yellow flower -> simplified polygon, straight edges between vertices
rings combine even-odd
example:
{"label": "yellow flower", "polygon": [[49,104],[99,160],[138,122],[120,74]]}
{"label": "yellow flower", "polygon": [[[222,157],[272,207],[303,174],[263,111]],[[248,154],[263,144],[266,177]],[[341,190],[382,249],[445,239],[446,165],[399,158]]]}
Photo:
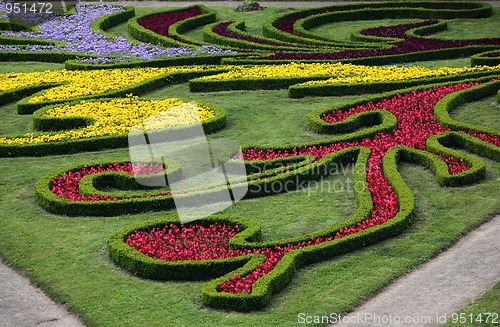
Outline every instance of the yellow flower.
{"label": "yellow flower", "polygon": [[104,70],[78,71],[70,71],[68,70],[22,73],[0,74],[0,93],[20,88],[41,85],[54,86],[43,91],[39,94],[29,98],[28,102],[33,103],[60,100],[69,100],[77,97],[103,94],[112,91],[119,90],[161,75],[182,72],[189,72],[214,69],[210,67],[200,66],[191,66],[187,67],[147,68],[118,69]]}
{"label": "yellow flower", "polygon": [[94,137],[120,135],[128,134],[134,126],[148,119],[148,128],[153,130],[186,125],[207,120],[215,116],[212,110],[205,106],[196,104],[196,110],[185,110],[186,103],[176,98],[157,100],[139,99],[135,97],[126,97],[128,98],[115,99],[107,101],[84,101],[74,105],[64,105],[52,108],[45,113],[45,117],[58,118],[84,117],[93,118],[94,123],[81,129],[64,131],[56,133],[27,133],[21,136],[11,137],[0,137],[0,144],[32,144],[79,139],[86,139]]}
{"label": "yellow flower", "polygon": [[330,77],[329,79],[309,81],[298,85],[318,85],[327,84],[350,83],[394,81],[451,75],[489,70],[496,70],[500,69],[500,65],[493,67],[484,66],[468,68],[446,68],[433,69],[421,67],[389,67],[367,66],[337,63],[292,63],[281,65],[267,65],[246,67],[236,66],[227,72],[209,76],[201,77],[200,80],[220,80],[253,78],[258,79],[298,77],[317,77],[319,78]]}

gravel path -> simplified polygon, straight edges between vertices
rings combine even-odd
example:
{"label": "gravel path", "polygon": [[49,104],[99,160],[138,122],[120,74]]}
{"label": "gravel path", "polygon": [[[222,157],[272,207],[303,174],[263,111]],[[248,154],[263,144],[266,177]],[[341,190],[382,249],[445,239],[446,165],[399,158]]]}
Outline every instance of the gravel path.
{"label": "gravel path", "polygon": [[[457,244],[416,270],[390,284],[387,288],[352,313],[341,318],[348,323],[335,324],[331,326],[361,326],[365,327],[386,326],[396,327],[403,326],[437,326],[438,322],[443,323],[452,314],[481,296],[495,285],[500,279],[500,217],[499,215],[462,238]],[[0,262],[0,326],[5,327],[84,327],[82,323],[62,306],[54,303],[39,289],[31,285],[28,279],[19,275],[16,271]],[[406,323],[404,319],[423,319],[424,323]],[[379,319],[382,323],[373,323],[373,319]],[[399,324],[395,323],[398,318],[405,323]],[[393,324],[383,320],[392,319]]]}
{"label": "gravel path", "polygon": [[[340,323],[331,326],[361,326],[365,327],[386,326],[396,327],[403,326],[437,326],[463,307],[469,304],[480,297],[500,280],[500,215],[489,222],[484,224],[464,237],[455,245],[415,271],[393,282],[384,290],[350,314],[340,319]],[[408,324],[405,319],[412,323]]]}
{"label": "gravel path", "polygon": [[28,279],[20,275],[13,269],[0,262],[0,326],[5,327],[30,327],[34,326],[41,327],[83,327],[84,325],[67,310],[64,306],[56,304],[40,290],[32,285]]}

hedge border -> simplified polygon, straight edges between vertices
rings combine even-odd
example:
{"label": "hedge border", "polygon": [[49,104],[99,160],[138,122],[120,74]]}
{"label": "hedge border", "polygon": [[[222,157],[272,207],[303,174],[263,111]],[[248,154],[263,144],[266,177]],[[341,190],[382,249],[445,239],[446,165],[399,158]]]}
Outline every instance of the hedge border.
{"label": "hedge border", "polygon": [[[5,99],[4,93],[14,93],[18,90],[22,90],[18,94],[30,94],[30,96],[22,98],[17,104],[18,114],[30,114],[43,107],[56,104],[60,104],[78,100],[86,100],[110,97],[124,97],[128,94],[133,93],[137,95],[141,95],[158,88],[173,84],[186,82],[194,78],[224,72],[228,70],[217,66],[206,66],[202,71],[165,73],[121,89],[97,94],[83,96],[71,99],[66,99],[32,103],[28,102],[31,97],[44,94],[45,89],[65,84],[64,82],[58,83],[53,83],[42,85],[35,85],[31,87],[27,87],[5,92],[0,94],[0,99]],[[29,89],[38,90],[42,90],[35,93]]]}
{"label": "hedge border", "polygon": [[[420,86],[388,91],[383,93],[363,98],[348,102],[340,106],[335,106],[314,110],[308,114],[309,125],[314,132],[321,133],[337,133],[352,130],[358,126],[362,126],[365,121],[373,123],[369,117],[362,117],[370,112],[361,113],[348,118],[347,120],[333,124],[328,123],[322,119],[324,115],[336,110],[341,110],[345,111],[368,102],[372,102],[377,103],[387,98],[402,94],[429,89],[436,86],[450,85],[477,81],[478,82],[486,82],[485,84],[450,94],[446,96],[438,102],[434,108],[434,113],[441,124],[448,126],[453,130],[459,131],[464,129],[471,130],[480,130],[491,134],[495,134],[494,130],[480,126],[458,122],[449,117],[448,112],[460,105],[469,101],[489,95],[495,92],[495,88],[498,82],[491,82],[491,76],[488,76],[475,79],[467,79],[448,81],[445,83],[426,83]],[[389,129],[389,121],[379,120],[375,122],[381,122],[380,128]],[[487,89],[487,92],[481,91],[471,91],[477,88],[480,90]],[[468,92],[473,92],[474,96],[467,96]]]}
{"label": "hedge border", "polygon": [[[369,20],[373,19],[373,15],[376,15],[377,19],[390,18],[410,18],[433,19],[473,18],[482,18],[491,16],[492,12],[492,8],[489,4],[466,2],[405,2],[401,3],[388,3],[384,6],[379,3],[367,5],[372,8],[359,8],[359,4],[356,9],[345,11],[337,11],[309,16],[298,20],[294,25],[294,32],[310,38],[318,38],[309,29],[325,24],[339,21],[360,20]],[[454,5],[458,8],[465,8],[463,9],[436,9],[431,7],[443,5]],[[466,8],[468,5],[477,8]],[[382,6],[379,8],[373,8],[373,6]]]}
{"label": "hedge border", "polygon": [[[141,41],[160,45],[168,47],[197,47],[203,44],[197,40],[187,37],[180,34],[193,29],[216,21],[216,13],[204,5],[193,5],[185,7],[177,8],[172,8],[168,10],[143,15],[132,18],[128,21],[128,29],[130,34],[135,38]],[[177,40],[171,37],[158,34],[146,28],[139,24],[139,21],[150,16],[184,10],[190,9],[191,8],[199,8],[203,13],[202,15],[191,17],[173,24],[168,27],[168,34],[177,38]]]}
{"label": "hedge border", "polygon": [[320,59],[310,60],[282,59],[278,60],[270,59],[256,59],[261,57],[249,57],[245,59],[229,58],[222,59],[222,64],[243,65],[271,65],[286,64],[291,62],[308,63],[323,63],[328,62],[337,63],[335,62],[369,65],[382,65],[417,61],[440,60],[467,57],[479,53],[493,50],[500,49],[500,46],[490,45],[483,46],[470,46],[455,48],[446,48],[433,50],[391,55],[353,58],[339,59]]}
{"label": "hedge border", "polygon": [[451,81],[460,79],[500,74],[500,70],[495,70],[483,71],[459,74],[448,76],[422,78],[397,81],[363,83],[347,84],[348,83],[338,84],[314,85],[302,86],[299,84],[309,81],[330,79],[332,76],[326,75],[287,77],[247,78],[221,79],[211,79],[207,80],[200,78],[191,79],[188,83],[191,92],[213,92],[237,90],[256,90],[281,89],[288,88],[288,94],[290,98],[299,98],[307,96],[331,96],[332,94],[339,95],[354,95],[366,93],[375,93],[398,89],[416,85]]}
{"label": "hedge border", "polygon": [[[243,261],[248,257],[238,257],[241,261],[236,264],[235,270],[227,272],[223,270],[217,275],[224,275],[209,282],[202,286],[202,303],[212,307],[242,311],[250,311],[260,309],[268,304],[273,294],[277,293],[290,282],[295,271],[302,266],[334,257],[340,254],[355,250],[402,233],[411,223],[412,214],[415,206],[413,194],[402,178],[397,169],[397,162],[402,161],[419,162],[433,171],[442,185],[463,185],[484,177],[484,163],[480,160],[464,154],[460,156],[471,166],[469,172],[450,176],[447,166],[437,155],[403,146],[399,146],[389,150],[383,160],[384,173],[398,198],[400,207],[396,216],[385,223],[338,239],[294,250],[287,253],[270,273],[259,279],[254,285],[250,294],[235,294],[220,292],[219,284],[229,279],[235,274],[244,276],[252,272],[262,261],[262,257]],[[159,274],[149,274],[154,269],[150,266],[163,267],[161,271],[178,269],[177,265],[183,265],[188,270],[206,265],[199,270],[211,272],[212,261],[190,261],[169,262],[149,258],[124,243],[127,236],[135,230],[147,230],[157,225],[146,224],[127,228],[113,235],[108,242],[109,254],[116,263],[142,277],[161,279]],[[369,192],[366,187],[363,191],[355,190],[359,209],[355,216],[346,222],[295,238],[263,243],[254,238],[249,241],[249,236],[255,236],[250,232],[237,234],[230,242],[230,249],[249,249],[297,244],[306,240],[310,240],[311,236],[320,237],[332,236],[342,227],[349,226],[367,218],[371,214],[372,200]],[[370,153],[369,149],[352,148],[341,151],[353,155],[356,151],[355,179],[366,182],[366,167]],[[335,161],[336,153],[322,159]],[[224,219],[213,217],[207,221],[219,220],[224,222]],[[203,277],[214,277],[207,272]],[[253,231],[259,229],[254,222]],[[148,275],[141,274],[140,271],[146,271]],[[226,259],[218,260],[221,265]],[[201,277],[196,273],[195,278]],[[116,256],[119,250],[120,256]]]}
{"label": "hedge border", "polygon": [[352,84],[342,83],[337,83],[318,85],[299,85],[301,84],[291,85],[288,89],[288,96],[291,98],[301,98],[309,96],[334,96],[348,95],[369,94],[392,91],[402,88],[407,88],[413,86],[418,86],[426,84],[435,84],[472,78],[480,78],[490,76],[492,77],[500,75],[500,69],[496,70],[491,70],[441,76],[420,78],[406,80],[379,82],[369,82]]}
{"label": "hedge border", "polygon": [[[204,41],[214,44],[238,49],[249,50],[261,50],[274,51],[278,50],[291,51],[316,51],[319,49],[307,48],[303,46],[290,44],[290,46],[282,46],[258,43],[250,41],[233,38],[215,33],[213,30],[217,25],[228,22],[217,22],[212,24],[208,25],[203,28],[203,33]],[[253,35],[245,31],[245,22],[241,20],[232,21],[228,27],[229,30],[243,36],[246,36],[259,39],[265,42],[285,43],[284,42],[270,38],[262,37],[257,35]]]}
{"label": "hedge border", "polygon": [[[439,17],[446,18],[471,18],[488,17],[492,14],[492,9],[490,5],[484,3],[466,2],[415,2],[389,3],[377,2],[368,4],[372,8],[364,9],[367,4],[356,4],[336,6],[331,6],[309,9],[302,9],[277,15],[266,22],[263,26],[263,32],[265,36],[289,42],[305,44],[320,44],[318,45],[337,44],[331,41],[319,40],[317,35],[307,32],[309,28],[341,19],[358,19],[361,13],[366,15],[366,19],[372,19],[373,10],[380,10],[379,14],[387,9],[387,14],[392,18],[398,10],[408,18],[408,12],[412,12],[417,16],[428,18],[435,18]],[[306,38],[282,31],[275,27],[274,23],[286,17],[303,16],[295,22],[293,29],[295,33],[303,34]],[[444,5],[448,6],[455,5],[459,8],[464,8],[464,10],[454,10],[432,9]],[[328,10],[330,9],[335,11],[320,14],[321,10]],[[409,5],[413,5],[417,8],[404,8]],[[346,47],[349,43],[342,42],[338,45],[345,44]],[[429,8],[421,8],[426,5]]]}
{"label": "hedge border", "polygon": [[[170,209],[171,202],[168,206],[155,198],[139,200],[144,206],[137,205],[131,206],[129,201],[107,201],[101,202],[94,208],[87,202],[78,203],[60,199],[50,191],[50,181],[55,177],[68,171],[69,167],[48,175],[41,184],[37,184],[37,194],[51,193],[43,199],[38,198],[46,209],[59,214],[76,215],[80,214],[89,215],[115,215],[123,213],[144,212],[144,211]],[[270,172],[265,171],[261,173],[266,179],[249,183],[246,198],[263,196],[274,193],[273,183],[294,183],[299,186],[301,182],[314,180],[323,176],[332,160],[351,158],[353,153],[343,150],[331,154],[320,160],[307,165],[302,164],[309,158],[300,159],[297,163],[290,161],[294,170],[286,171],[282,167],[272,168]],[[368,117],[358,115],[347,122],[337,123],[339,127],[329,124],[315,128],[312,122],[313,130],[318,130],[319,132],[346,131],[352,130],[356,125],[367,123],[373,123],[372,116],[379,115],[381,123],[352,133],[333,137],[324,140],[298,144],[294,144],[272,148],[280,150],[290,150],[297,147],[310,146],[317,146],[354,140],[372,136],[380,132],[393,130],[395,126],[395,118],[389,113],[382,113],[378,111],[374,113],[368,113]],[[500,160],[500,149],[494,146],[464,134],[452,132],[428,141],[429,150],[450,153],[462,159],[471,167],[464,175],[471,174],[473,167],[479,166],[478,161],[451,149],[450,146],[455,145],[468,148],[472,151]],[[346,109],[353,106],[370,101],[378,102],[387,97],[398,94],[412,92],[413,88],[383,94],[355,101],[339,107]],[[483,96],[487,96],[494,91],[500,82],[494,81],[467,90],[472,90],[482,86],[489,92],[483,92]],[[320,120],[320,115],[339,108],[335,107],[312,112],[308,118],[315,117]],[[461,173],[450,177],[437,178],[445,185],[458,182],[443,182],[447,179],[457,180],[464,178]],[[449,102],[449,95],[440,101],[446,108],[458,102]],[[447,176],[447,167],[444,163],[434,165],[442,170],[441,175]],[[266,151],[268,147],[246,144],[243,148],[252,148]],[[482,126],[476,126],[475,130],[488,133]],[[258,162],[253,161],[245,164],[266,164],[270,161]],[[463,102],[471,99],[461,95],[458,100]],[[197,196],[218,191],[214,189],[205,193],[199,192]],[[429,89],[434,85],[426,85],[417,89]],[[478,99],[477,90],[470,98]],[[64,202],[70,202],[67,207],[72,209],[66,209]],[[483,173],[475,173],[479,177]],[[436,114],[442,116],[439,110]],[[457,129],[462,129],[459,124]]]}
{"label": "hedge border", "polygon": [[[500,65],[500,49],[496,50],[484,52],[477,54],[471,56],[471,66],[479,66],[483,65],[488,66],[493,66]],[[491,57],[487,55],[492,54],[494,54],[499,54],[495,57]]]}
{"label": "hedge border", "polygon": [[268,90],[283,89],[295,84],[301,83],[313,80],[325,80],[332,77],[328,75],[315,75],[317,76],[295,77],[258,78],[245,78],[213,80],[203,80],[198,78],[189,80],[188,84],[191,92],[213,92],[237,90]]}
{"label": "hedge border", "polygon": [[[21,144],[17,145],[5,144],[0,144],[0,157],[27,156],[40,156],[56,154],[64,154],[80,152],[94,151],[128,146],[130,137],[126,134],[121,134],[81,139],[67,140],[56,142],[52,142],[33,144]],[[45,113],[52,108],[61,106],[59,103],[41,108],[34,113],[33,118],[33,123],[35,130],[49,131],[57,131],[81,128],[93,124],[94,120],[88,117],[76,117],[58,118],[44,117]],[[227,122],[227,115],[224,109],[216,105],[203,103],[198,104],[206,106],[214,112],[215,116],[201,123],[206,133],[212,133],[224,127]],[[64,105],[74,105],[84,102],[103,102],[116,100],[116,98],[100,98],[89,100],[78,100],[64,103]],[[191,124],[187,126],[168,128],[153,132],[156,133],[168,133],[174,131],[185,131],[188,136]],[[10,138],[20,136],[16,135],[11,134],[2,136]],[[49,133],[50,134],[57,134],[57,132]]]}
{"label": "hedge border", "polygon": [[133,7],[125,6],[122,11],[118,12],[105,16],[103,16],[92,22],[90,26],[91,30],[93,30],[99,33],[107,36],[111,38],[115,38],[116,36],[106,32],[106,30],[112,27],[122,23],[126,22],[135,16],[135,10]]}
{"label": "hedge border", "polygon": [[129,62],[120,62],[109,64],[99,64],[83,63],[77,60],[67,60],[65,63],[65,69],[70,70],[91,70],[106,69],[129,68],[138,68],[155,67],[159,68],[164,67],[180,66],[203,65],[220,65],[223,58],[234,57],[236,54],[222,54],[218,55],[208,55],[186,56],[180,56],[162,59],[144,60],[136,60]]}

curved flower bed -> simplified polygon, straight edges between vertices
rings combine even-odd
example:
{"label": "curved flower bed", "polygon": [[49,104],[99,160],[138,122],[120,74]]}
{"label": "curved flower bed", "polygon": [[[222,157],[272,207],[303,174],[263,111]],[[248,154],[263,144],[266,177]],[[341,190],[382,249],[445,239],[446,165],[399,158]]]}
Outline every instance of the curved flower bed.
{"label": "curved flower bed", "polygon": [[[373,208],[359,215],[364,218],[355,223],[349,222],[342,226],[331,227],[328,232],[320,231],[297,238],[268,243],[260,243],[255,240],[258,227],[239,226],[238,220],[216,217],[204,222],[181,225],[177,223],[163,223],[147,224],[137,228],[128,228],[115,234],[109,241],[110,253],[115,261],[128,267],[135,273],[152,278],[176,278],[180,272],[196,268],[208,276],[216,272],[215,267],[224,267],[227,274],[206,284],[202,289],[204,303],[212,306],[242,310],[250,310],[260,308],[268,303],[270,294],[278,291],[290,280],[292,272],[298,265],[319,260],[359,247],[401,231],[413,209],[413,198],[395,168],[398,156],[403,156],[409,161],[418,160],[434,170],[440,180],[447,174],[449,181],[468,174],[471,179],[463,179],[462,183],[484,176],[484,171],[479,162],[441,145],[431,147],[430,139],[438,139],[440,135],[452,135],[449,128],[440,124],[434,114],[435,105],[449,94],[460,94],[483,87],[480,82],[472,82],[429,88],[388,97],[376,102],[366,102],[350,109],[327,111],[320,118],[328,124],[338,124],[353,117],[382,110],[388,110],[397,119],[397,128],[391,132],[381,132],[371,138],[321,145],[299,146],[287,149],[249,148],[243,151],[246,160],[266,160],[301,155],[311,155],[320,161],[333,154],[349,149],[362,148],[368,151],[358,153],[358,158],[356,174],[363,176],[367,186],[369,202],[362,204],[362,192],[357,194],[361,212],[365,206]],[[487,134],[477,131],[467,131],[469,135],[500,146],[500,134]],[[497,81],[483,84],[487,87],[500,85]],[[500,158],[500,148],[495,148],[495,157]],[[125,263],[132,258],[135,263],[133,267]],[[436,169],[436,160],[441,160],[441,168]],[[157,269],[171,269],[170,273],[163,273]],[[129,249],[136,249],[144,258]],[[225,265],[236,265],[231,269]],[[198,279],[204,276],[196,274]]]}
{"label": "curved flower bed", "polygon": [[79,55],[84,54],[92,56],[113,56],[113,58],[93,58],[83,59],[87,62],[101,62],[105,63],[135,59],[149,60],[157,58],[167,58],[179,56],[191,56],[201,54],[216,54],[227,53],[227,51],[212,47],[203,47],[200,51],[189,47],[175,48],[161,48],[151,44],[145,43],[130,42],[122,37],[111,37],[92,29],[90,25],[100,17],[124,11],[124,7],[102,4],[95,5],[77,4],[75,13],[67,15],[58,19],[52,19],[37,26],[40,32],[14,32],[6,31],[0,32],[0,36],[16,38],[31,38],[58,41],[57,45],[0,45],[0,51],[13,51],[23,53],[71,53]]}
{"label": "curved flower bed", "polygon": [[500,51],[494,50],[495,51],[490,51],[482,53],[481,53],[471,56],[471,66],[475,66],[486,65],[491,66],[500,65]]}
{"label": "curved flower bed", "polygon": [[[283,287],[291,278],[291,271],[299,265],[320,260],[401,232],[406,227],[413,208],[412,196],[397,172],[396,163],[401,159],[421,162],[433,170],[437,175],[440,182],[446,185],[457,185],[473,181],[484,176],[484,165],[478,160],[444,146],[440,143],[443,138],[462,140],[444,144],[476,144],[480,150],[483,143],[478,140],[500,145],[500,135],[477,130],[464,132],[469,136],[452,132],[451,128],[440,124],[434,113],[435,107],[448,96],[476,90],[484,95],[482,88],[495,89],[499,82],[494,81],[488,83],[472,82],[422,88],[388,96],[373,102],[367,101],[344,110],[326,110],[320,117],[327,124],[338,125],[356,117],[386,111],[395,119],[396,125],[392,130],[380,131],[370,137],[361,137],[354,133],[345,141],[325,141],[321,144],[300,145],[286,148],[272,148],[250,147],[242,151],[246,160],[265,161],[304,155],[315,158],[306,167],[339,159],[341,154],[346,158],[357,157],[355,177],[366,183],[367,190],[358,190],[359,211],[355,218],[340,226],[334,226],[310,235],[268,243],[261,243],[233,223],[226,224],[215,216],[214,224],[167,224],[131,229],[117,234],[110,239],[110,252],[114,260],[142,276],[156,279],[171,278],[190,271],[196,267],[204,267],[194,275],[201,277],[205,273],[212,277],[228,272],[224,276],[213,280],[203,287],[203,302],[209,305],[240,310],[251,310],[259,308],[268,303],[270,295]],[[69,183],[63,180],[50,179],[52,197],[66,197],[65,185],[71,185],[71,200],[65,199],[65,204],[75,210],[76,205],[90,206],[111,204],[121,200],[110,196],[81,194],[75,183]],[[51,200],[43,192],[47,186],[45,181],[37,186],[37,198],[49,208]],[[130,205],[137,201],[136,206],[153,201],[147,197],[136,200],[130,199]],[[104,172],[123,171],[120,165],[116,168],[104,167]],[[491,155],[500,157],[500,150],[496,147],[490,148]],[[129,249],[145,254],[147,260]],[[220,264],[226,269],[218,270],[213,268]],[[166,199],[170,195],[165,193],[162,198]]]}
{"label": "curved flower bed", "polygon": [[[0,74],[0,103],[6,103],[18,98],[23,98],[17,105],[19,113],[32,113],[43,106],[66,102],[71,100],[99,98],[107,96],[112,97],[124,96],[132,92],[139,94],[176,82],[183,82],[188,78],[202,76],[212,71],[225,70],[224,66],[215,67],[205,66],[188,66],[184,67],[150,68],[115,69],[109,70],[74,71],[65,70],[25,73]],[[32,92],[41,90],[33,95]]]}
{"label": "curved flower bed", "polygon": [[169,37],[181,42],[189,43],[190,42],[180,38],[176,35],[172,35],[169,31],[170,26],[185,19],[195,17],[203,14],[203,11],[197,6],[190,7],[171,11],[163,13],[153,14],[145,17],[138,20],[139,24],[145,28],[150,30],[160,35]]}
{"label": "curved flower bed", "polygon": [[[153,99],[140,99],[136,97],[117,99],[108,99],[89,101],[82,101],[71,104],[47,107],[36,112],[33,118],[35,128],[44,132],[33,132],[20,135],[11,135],[0,137],[0,156],[13,155],[45,154],[70,152],[127,146],[129,134],[135,126],[149,118],[151,132],[163,132],[167,133],[171,130],[188,129],[191,125],[201,123],[207,132],[219,129],[225,125],[227,117],[223,109],[212,105],[202,104],[196,104],[196,113],[190,110],[186,111],[186,106],[192,105],[176,98],[159,100]],[[151,121],[151,116],[155,116],[155,120]]]}
{"label": "curved flower bed", "polygon": [[[138,124],[148,118],[163,112],[168,112],[168,115],[164,115],[158,120],[154,129],[161,129],[192,124],[200,121],[204,122],[215,117],[215,113],[208,106],[197,105],[198,117],[188,116],[183,108],[187,103],[176,98],[171,99],[153,100],[149,99],[143,100],[136,97],[131,97],[123,99],[116,99],[105,101],[83,101],[77,104],[51,107],[38,114],[35,118],[35,126],[47,126],[55,129],[55,123],[59,120],[64,121],[76,117],[83,117],[89,121],[89,126],[78,129],[54,133],[28,133],[18,136],[0,137],[0,144],[16,145],[46,143],[106,136],[126,135]],[[50,121],[42,123],[36,120],[44,119]]]}
{"label": "curved flower bed", "polygon": [[[303,89],[306,94],[315,87],[321,87],[333,85],[343,88],[347,91],[353,88],[363,87],[361,93],[367,93],[368,88],[365,84],[378,82],[383,83],[399,82],[393,85],[393,89],[401,88],[400,83],[413,80],[423,83],[430,78],[441,78],[445,79],[464,78],[468,73],[471,77],[497,73],[500,67],[447,68],[433,69],[415,66],[411,67],[389,67],[367,66],[337,63],[292,63],[281,65],[260,65],[247,67],[236,66],[226,72],[221,73],[190,80],[189,85],[191,91],[204,92],[243,89],[277,89],[289,87]],[[329,92],[329,94],[337,94],[337,92]]]}

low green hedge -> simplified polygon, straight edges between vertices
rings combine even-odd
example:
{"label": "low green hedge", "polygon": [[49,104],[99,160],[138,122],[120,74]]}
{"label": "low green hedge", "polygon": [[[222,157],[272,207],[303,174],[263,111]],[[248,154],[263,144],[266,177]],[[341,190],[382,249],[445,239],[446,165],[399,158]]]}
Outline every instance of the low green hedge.
{"label": "low green hedge", "polygon": [[252,59],[251,57],[243,59],[233,58],[226,58],[222,60],[222,64],[245,65],[257,65],[284,64],[292,62],[290,61],[307,63],[330,62],[336,63],[337,62],[358,64],[367,65],[382,65],[417,61],[442,60],[465,57],[468,57],[475,54],[493,50],[500,49],[500,46],[494,45],[487,45],[485,46],[469,46],[457,48],[447,48],[425,51],[415,52],[400,54],[368,57],[327,60],[281,60],[259,59]]}
{"label": "low green hedge", "polygon": [[[443,19],[460,18],[482,18],[491,16],[492,12],[492,7],[486,3],[463,2],[400,2],[390,3],[384,2],[364,4],[356,4],[337,6],[332,6],[310,9],[302,9],[277,15],[263,25],[263,32],[265,36],[284,41],[302,44],[335,45],[343,44],[327,40],[311,33],[307,30],[317,26],[339,21],[354,20],[372,20],[374,16],[378,19],[385,18],[407,18],[411,17],[428,19],[439,18]],[[275,27],[276,21],[295,17],[299,18],[294,25],[294,32],[303,35],[301,36],[295,35],[281,31]],[[445,9],[439,9],[443,7],[453,7],[459,10]],[[331,12],[321,13],[322,10],[332,10]],[[352,47],[357,45],[351,43]]]}
{"label": "low green hedge", "polygon": [[118,25],[127,21],[135,16],[135,9],[132,7],[124,7],[123,11],[104,16],[101,17],[91,23],[91,29],[98,32],[111,38],[115,37],[115,35],[110,34],[104,31],[114,26]]}
{"label": "low green hedge", "polygon": [[37,38],[26,38],[10,37],[0,36],[0,44],[3,45],[55,45],[62,42],[51,41],[43,39]]}
{"label": "low green hedge", "polygon": [[[293,44],[280,46],[258,43],[220,35],[212,31],[214,27],[220,24],[220,22],[208,25],[203,28],[203,36],[205,42],[216,44],[221,46],[247,50],[251,49],[273,51],[279,50],[280,51],[317,51],[318,49],[304,47],[299,45],[293,46]],[[264,37],[248,34],[250,33],[245,32],[245,21],[234,21],[228,26],[228,30],[244,36],[261,39],[265,42],[269,42],[284,43],[281,41]]]}
{"label": "low green hedge", "polygon": [[[128,29],[130,34],[138,40],[145,42],[162,45],[168,47],[196,47],[202,44],[197,40],[181,34],[188,31],[216,21],[216,17],[215,12],[208,8],[202,5],[194,5],[189,7],[177,8],[173,8],[165,11],[148,14],[132,18],[128,22]],[[139,24],[140,20],[149,16],[164,13],[174,12],[181,10],[185,10],[194,7],[198,7],[204,14],[183,20],[169,26],[168,33],[172,37],[160,35],[152,31],[145,28]]]}
{"label": "low green hedge", "polygon": [[291,85],[288,90],[288,94],[290,98],[301,98],[309,96],[338,96],[347,95],[370,94],[381,93],[414,86],[419,86],[427,84],[436,84],[459,80],[489,76],[493,77],[500,75],[500,69],[498,70],[493,70],[473,72],[456,75],[431,77],[406,80],[377,82],[355,83],[345,83],[314,85]]}
{"label": "low green hedge", "polygon": [[[471,66],[483,66],[481,65],[490,66],[495,66],[500,65],[500,48],[497,50],[484,52],[471,56]],[[496,56],[489,56],[489,54],[496,54]]]}
{"label": "low green hedge", "polygon": [[[258,280],[253,286],[252,293],[233,294],[221,292],[218,285],[236,274],[244,276],[252,272],[264,259],[261,255],[246,256],[219,260],[170,262],[149,258],[127,245],[125,241],[130,234],[137,230],[147,231],[154,227],[163,227],[173,221],[153,222],[129,227],[114,234],[108,241],[109,254],[115,262],[138,276],[159,280],[188,278],[196,280],[214,278],[202,287],[202,302],[206,305],[218,308],[247,311],[260,309],[268,304],[273,294],[278,292],[289,283],[295,271],[301,266],[329,259],[402,233],[410,225],[414,206],[414,197],[397,170],[398,161],[419,162],[433,171],[442,185],[463,185],[484,176],[484,164],[479,160],[466,155],[460,155],[470,167],[469,171],[455,175],[449,175],[447,166],[436,154],[400,146],[389,150],[384,158],[384,172],[392,188],[398,197],[400,206],[397,215],[385,223],[341,238],[315,245],[304,247],[288,252],[271,272]],[[341,227],[350,226],[367,219],[371,214],[372,202],[368,188],[362,190],[356,189],[356,197],[358,204],[358,211],[354,217],[342,224],[331,226],[319,231],[293,238],[269,242],[260,242],[260,228],[255,222],[220,216],[211,217],[187,224],[198,223],[204,225],[216,222],[241,226],[243,231],[230,240],[230,249],[261,249],[267,247],[283,246],[297,244],[311,239],[311,236],[324,237],[335,235]],[[371,152],[367,149],[352,148],[331,154],[321,160],[328,161],[342,160],[341,154],[357,157],[355,169],[355,180],[366,181],[366,165]],[[229,269],[229,263],[234,264]]]}
{"label": "low green hedge", "polygon": [[[163,74],[153,78],[147,79],[139,83],[117,90],[92,95],[82,96],[74,99],[66,100],[57,100],[31,103],[28,97],[24,98],[17,103],[18,114],[30,114],[43,107],[51,105],[60,104],[72,101],[94,99],[112,97],[124,97],[128,94],[132,93],[136,95],[140,95],[150,92],[152,90],[164,87],[168,85],[187,82],[188,80],[199,77],[227,71],[229,69],[222,69],[215,67],[200,71],[171,73]],[[54,84],[36,85],[31,87],[21,88],[20,94],[30,94],[33,96],[38,96],[44,94],[44,89],[62,84],[64,83],[52,83]],[[6,98],[4,94],[0,92],[0,99]],[[16,90],[8,91],[9,93],[16,92]],[[43,90],[34,93],[35,90],[39,90]]]}
{"label": "low green hedge", "polygon": [[120,62],[108,64],[98,64],[84,63],[78,60],[69,60],[65,62],[65,68],[68,70],[86,70],[107,69],[128,68],[151,67],[163,67],[180,66],[203,65],[220,65],[223,58],[238,56],[237,54],[222,54],[218,55],[207,55],[185,56],[180,56],[168,58],[148,60],[138,60],[127,62]]}
{"label": "low green hedge", "polygon": [[[423,36],[441,31],[447,30],[447,21],[440,21],[435,24],[427,26],[420,27],[409,30],[405,33],[407,36],[418,37],[418,38]],[[360,30],[351,32],[350,36],[353,41],[368,42],[382,42],[389,43],[400,42],[404,40],[403,38],[396,38],[377,36],[370,35],[366,35],[361,33],[364,29]]]}
{"label": "low green hedge", "polygon": [[26,52],[12,51],[9,50],[5,51],[0,51],[0,61],[34,61],[56,63],[62,63],[68,60],[80,58],[92,58],[96,56],[94,56],[83,53],[56,52]]}
{"label": "low green hedge", "polygon": [[296,77],[259,78],[251,78],[229,79],[214,80],[192,79],[189,82],[189,88],[191,92],[211,92],[235,90],[259,90],[263,89],[266,90],[283,89],[295,84],[313,80],[325,80],[331,78],[331,76],[323,75],[317,75],[319,76]]}
{"label": "low green hedge", "polygon": [[[440,101],[437,104],[434,108],[434,113],[440,123],[447,126],[452,130],[457,131],[473,131],[478,129],[478,126],[471,124],[457,121],[450,117],[449,113],[465,103],[476,101],[479,99],[496,94],[500,88],[500,80],[496,80],[468,89],[463,90],[449,94]],[[493,134],[500,135],[497,130],[492,128],[482,127],[479,130],[480,130],[488,134]]]}
{"label": "low green hedge", "polygon": [[[94,151],[111,148],[126,147],[129,145],[129,135],[125,134],[119,135],[103,136],[84,139],[78,139],[32,144],[0,144],[0,157],[29,156],[40,156],[56,154],[63,154],[79,152]],[[44,107],[34,113],[33,118],[33,123],[35,130],[47,131],[57,135],[57,131],[82,128],[94,123],[93,119],[86,117],[78,117],[58,118],[46,117],[45,112],[60,105],[53,105]],[[223,108],[213,105],[205,104],[215,113],[214,117],[202,122],[203,129],[207,133],[211,133],[225,127],[227,120],[227,115]],[[184,126],[165,129],[153,132],[161,134],[170,133],[174,131],[177,134],[182,131],[189,136],[190,125]],[[71,105],[79,104],[82,100],[77,100],[66,104]],[[103,98],[105,99],[95,99],[89,101],[109,101],[113,99]],[[3,135],[3,137],[15,137],[18,135]]]}

